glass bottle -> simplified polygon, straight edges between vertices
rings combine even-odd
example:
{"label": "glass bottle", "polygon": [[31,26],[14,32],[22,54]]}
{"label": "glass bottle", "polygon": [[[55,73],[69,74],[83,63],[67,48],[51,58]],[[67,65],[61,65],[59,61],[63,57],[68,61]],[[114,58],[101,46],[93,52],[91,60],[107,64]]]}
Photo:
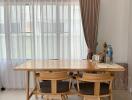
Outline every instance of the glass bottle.
{"label": "glass bottle", "polygon": [[106,63],[112,63],[113,61],[113,50],[111,45],[108,45],[106,53]]}

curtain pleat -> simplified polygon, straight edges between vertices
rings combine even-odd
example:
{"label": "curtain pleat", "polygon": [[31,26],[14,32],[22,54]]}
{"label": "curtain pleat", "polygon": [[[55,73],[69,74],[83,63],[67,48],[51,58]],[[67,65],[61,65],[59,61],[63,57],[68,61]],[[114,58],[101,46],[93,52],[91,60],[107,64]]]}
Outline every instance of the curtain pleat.
{"label": "curtain pleat", "polygon": [[97,40],[98,26],[99,14],[100,4],[100,0],[80,0],[80,5],[82,20],[83,27],[84,33],[85,38],[87,46],[88,46],[88,58],[90,59],[92,58],[92,54],[96,52]]}

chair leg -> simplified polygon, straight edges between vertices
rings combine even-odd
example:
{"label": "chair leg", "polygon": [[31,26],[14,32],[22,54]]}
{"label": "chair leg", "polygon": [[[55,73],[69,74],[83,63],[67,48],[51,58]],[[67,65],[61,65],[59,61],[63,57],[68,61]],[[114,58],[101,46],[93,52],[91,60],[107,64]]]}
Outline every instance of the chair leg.
{"label": "chair leg", "polygon": [[68,100],[68,96],[66,95],[61,95],[62,100]]}
{"label": "chair leg", "polygon": [[62,95],[60,95],[60,99],[58,100],[63,100],[62,97]]}
{"label": "chair leg", "polygon": [[64,100],[68,100],[68,96],[66,95],[62,95],[64,96]]}
{"label": "chair leg", "polygon": [[44,97],[45,96],[41,95],[41,99],[44,99]]}
{"label": "chair leg", "polygon": [[44,97],[44,100],[49,100],[48,96],[46,94]]}
{"label": "chair leg", "polygon": [[86,100],[85,96],[84,98],[83,96],[83,100]]}
{"label": "chair leg", "polygon": [[112,95],[110,95],[109,98],[109,100],[112,100]]}
{"label": "chair leg", "polygon": [[100,100],[102,100],[104,99],[100,97]]}
{"label": "chair leg", "polygon": [[66,100],[68,100],[68,97],[69,96],[65,95]]}
{"label": "chair leg", "polygon": [[65,99],[64,95],[61,95],[61,100],[65,100]]}
{"label": "chair leg", "polygon": [[101,100],[101,98],[99,96],[97,100]]}

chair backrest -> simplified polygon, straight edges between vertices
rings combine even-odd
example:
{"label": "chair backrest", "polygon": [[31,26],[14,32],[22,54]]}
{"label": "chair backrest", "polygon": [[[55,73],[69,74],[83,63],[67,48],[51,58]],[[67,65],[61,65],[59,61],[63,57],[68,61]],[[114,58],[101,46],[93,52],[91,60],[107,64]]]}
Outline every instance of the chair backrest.
{"label": "chair backrest", "polygon": [[51,92],[52,94],[56,94],[57,92],[57,81],[60,80],[65,80],[69,79],[67,72],[68,71],[40,71],[42,72],[37,72],[36,77],[38,82],[39,90],[40,92],[40,89],[39,82],[43,80],[51,80]]}
{"label": "chair backrest", "polygon": [[68,76],[67,71],[41,71],[43,72],[39,72],[38,75],[39,80],[63,80],[68,79]]}
{"label": "chair backrest", "polygon": [[100,82],[111,81],[113,77],[108,73],[83,73],[83,74],[82,78],[79,79],[83,81],[94,82]]}
{"label": "chair backrest", "polygon": [[108,83],[109,85],[109,92],[113,91],[112,90],[112,83],[113,77],[108,73],[83,73],[83,76],[76,79],[79,80],[77,81],[78,87],[78,91],[79,89],[79,81],[91,82],[94,82],[94,95],[99,96],[100,94],[100,83]]}

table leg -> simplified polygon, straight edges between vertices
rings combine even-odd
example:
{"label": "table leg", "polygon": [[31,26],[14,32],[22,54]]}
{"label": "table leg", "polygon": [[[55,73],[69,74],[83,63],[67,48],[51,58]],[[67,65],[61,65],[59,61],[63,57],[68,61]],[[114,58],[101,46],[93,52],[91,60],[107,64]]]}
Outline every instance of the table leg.
{"label": "table leg", "polygon": [[[37,92],[38,89],[37,84],[36,71],[32,72],[34,73],[34,83],[35,91]],[[36,100],[38,100],[38,97],[36,93],[35,96]]]}
{"label": "table leg", "polygon": [[30,77],[30,72],[28,70],[26,73],[26,100],[27,100],[31,99],[29,97],[29,89]]}

